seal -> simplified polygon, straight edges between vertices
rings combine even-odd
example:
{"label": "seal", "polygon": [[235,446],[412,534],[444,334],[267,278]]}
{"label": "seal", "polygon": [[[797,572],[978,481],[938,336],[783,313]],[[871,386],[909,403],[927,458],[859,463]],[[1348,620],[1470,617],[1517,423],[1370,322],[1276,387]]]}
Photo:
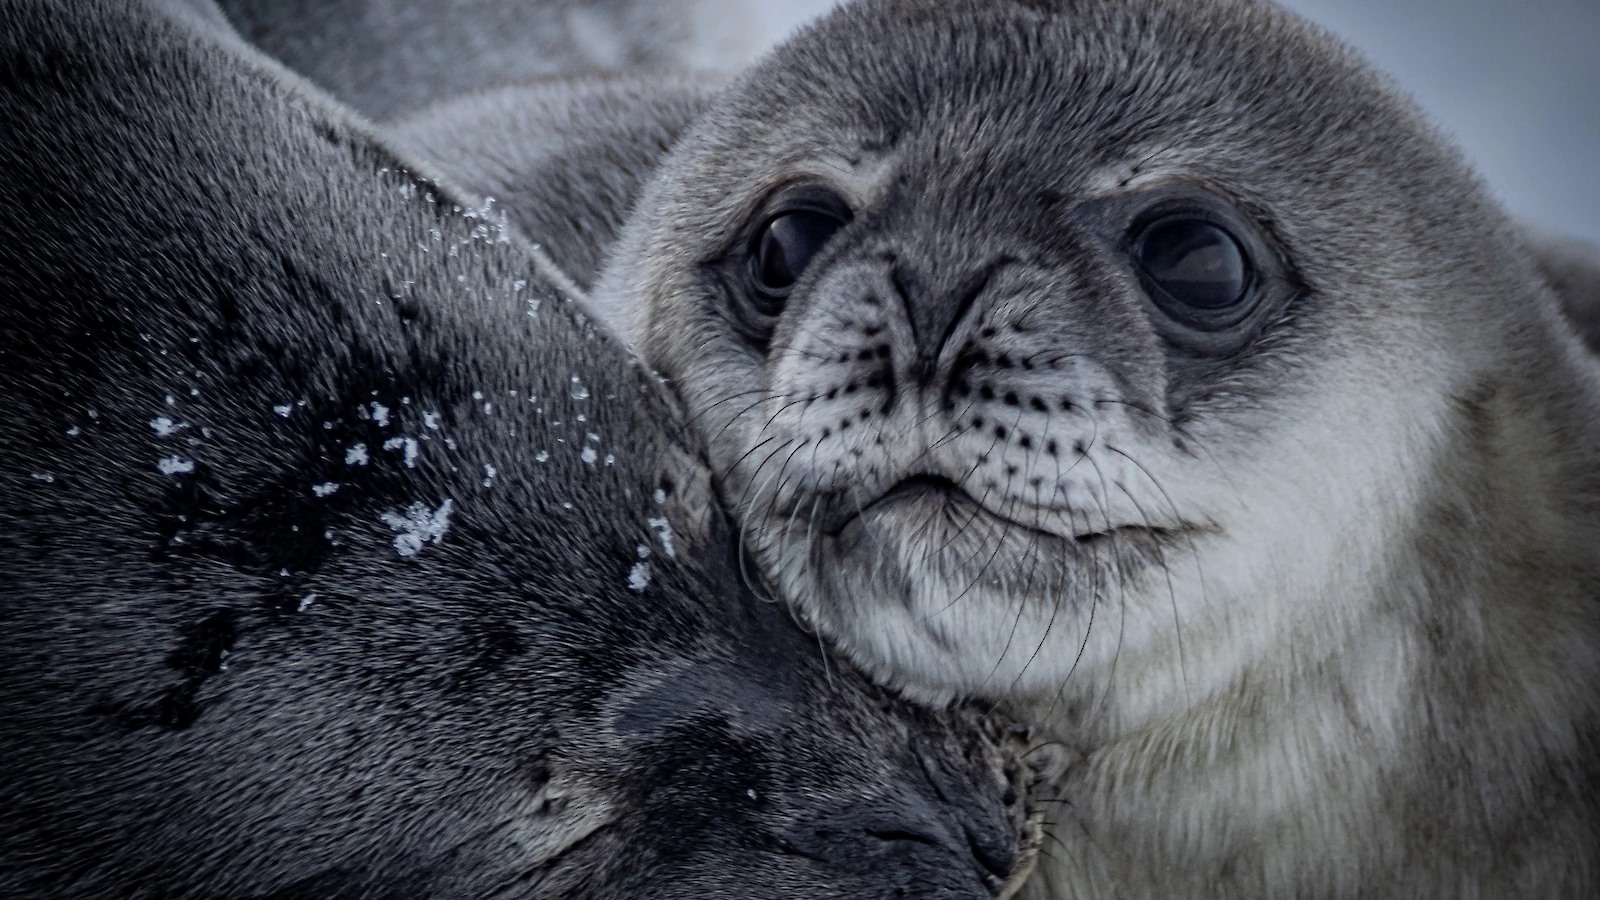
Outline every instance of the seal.
{"label": "seal", "polygon": [[1048,895],[1591,896],[1600,878],[1600,379],[1515,228],[1418,112],[1328,35],[1265,3],[963,3],[867,0],[840,11],[780,49],[719,97],[646,191],[596,292],[643,311],[635,336],[646,358],[674,383],[707,436],[723,488],[772,588],[877,676],[936,695],[1004,697],[1078,754],[1062,784],[1061,861],[1048,863],[1039,889]]}
{"label": "seal", "polygon": [[583,75],[546,79],[470,93],[428,106],[388,128],[389,143],[431,174],[457,184],[476,195],[494,198],[512,225],[541,249],[549,264],[560,271],[578,292],[588,292],[646,181],[725,79],[706,73],[653,73],[646,75]]}
{"label": "seal", "polygon": [[1593,896],[1600,881],[1600,374],[1575,334],[1589,288],[1577,257],[1514,226],[1420,113],[1333,37],[1269,4],[1252,2],[862,0],[804,30],[715,97],[643,186],[592,295],[685,399],[765,584],[877,677],[930,697],[998,698],[1045,727],[1070,755],[1041,896]]}
{"label": "seal", "polygon": [[1591,241],[1553,234],[1537,227],[1529,227],[1526,234],[1537,265],[1561,303],[1563,310],[1592,352],[1600,353],[1600,246]]}
{"label": "seal", "polygon": [[579,305],[560,300],[498,217],[414,176],[347,111],[187,8],[104,0],[76,4],[0,2],[0,295],[0,718],[0,808],[0,893],[6,896],[735,897],[995,896],[1027,869],[1025,768],[1003,726],[969,711],[918,708],[818,655],[816,641],[741,587],[729,528],[690,501],[706,479],[695,443],[656,384]]}
{"label": "seal", "polygon": [[639,71],[732,70],[747,64],[769,35],[763,16],[746,0],[468,0],[422,3],[411,0],[366,0],[358,4],[271,0],[192,0],[220,10],[247,40],[364,115],[379,122],[398,121],[427,106],[465,94],[543,78]]}

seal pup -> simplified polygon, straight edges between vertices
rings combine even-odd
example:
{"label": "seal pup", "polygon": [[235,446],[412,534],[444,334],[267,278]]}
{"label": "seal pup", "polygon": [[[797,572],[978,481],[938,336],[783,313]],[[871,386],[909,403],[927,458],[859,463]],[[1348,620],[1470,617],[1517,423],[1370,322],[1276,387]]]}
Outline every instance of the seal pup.
{"label": "seal pup", "polygon": [[592,295],[682,396],[707,439],[721,489],[769,587],[874,675],[931,698],[994,697],[1044,725],[1069,755],[1041,896],[1592,896],[1600,887],[1600,448],[1600,379],[1526,242],[1454,151],[1395,90],[1334,38],[1269,4],[1252,2],[864,0],[837,11],[781,47],[716,96],[646,182]]}
{"label": "seal pup", "polygon": [[741,590],[727,529],[689,509],[699,453],[655,383],[578,305],[558,299],[496,217],[418,179],[343,109],[179,6],[0,1],[0,336],[0,522],[0,896],[701,898],[706,897],[991,897],[1027,868],[1022,768],[1007,736],[971,713],[921,710],[820,659],[814,639]]}

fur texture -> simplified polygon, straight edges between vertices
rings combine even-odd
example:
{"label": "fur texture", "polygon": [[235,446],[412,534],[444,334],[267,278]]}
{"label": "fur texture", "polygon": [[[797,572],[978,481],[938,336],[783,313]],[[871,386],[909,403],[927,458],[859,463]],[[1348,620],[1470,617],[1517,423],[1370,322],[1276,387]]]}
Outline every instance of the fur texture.
{"label": "fur texture", "polygon": [[357,0],[217,0],[245,38],[367,116],[380,121],[401,119],[428,105],[461,95],[544,77],[641,70],[731,70],[747,63],[765,35],[745,0]]}
{"label": "fur texture", "polygon": [[1537,228],[1528,228],[1529,245],[1537,266],[1560,301],[1563,310],[1591,351],[1600,354],[1600,247],[1589,241],[1552,234]]}
{"label": "fur texture", "polygon": [[[1401,96],[1331,37],[1266,3],[1163,0],[865,0],[838,11],[776,51],[716,97],[648,183],[593,294],[685,398],[710,447],[722,490],[773,589],[877,676],[928,695],[1001,697],[1049,728],[1069,757],[1040,896],[1590,897],[1600,881],[1600,378],[1550,288],[1581,326],[1591,281],[1569,248],[1529,247],[1453,150]],[[1271,291],[1244,342],[1219,350],[1176,341],[1133,269],[1127,235],[1161,202],[1203,203],[1237,225]],[[854,213],[797,282],[766,345],[734,328],[753,241],[772,196],[799,180],[828,186]],[[914,475],[942,478],[958,490],[893,492]]]}
{"label": "fur texture", "polygon": [[0,331],[0,758],[0,895],[92,897],[987,897],[1024,867],[1021,773],[1009,739],[968,712],[925,712],[819,656],[815,640],[742,590],[727,529],[696,499],[707,491],[697,452],[656,384],[581,307],[556,297],[498,217],[418,178],[333,104],[187,7],[4,0],[0,11]]}
{"label": "fur texture", "polygon": [[722,81],[712,76],[657,74],[649,76],[582,76],[553,79],[468,94],[428,108],[388,129],[393,143],[428,169],[479,194],[496,198],[514,227],[535,243],[582,289],[590,288],[644,182]]}

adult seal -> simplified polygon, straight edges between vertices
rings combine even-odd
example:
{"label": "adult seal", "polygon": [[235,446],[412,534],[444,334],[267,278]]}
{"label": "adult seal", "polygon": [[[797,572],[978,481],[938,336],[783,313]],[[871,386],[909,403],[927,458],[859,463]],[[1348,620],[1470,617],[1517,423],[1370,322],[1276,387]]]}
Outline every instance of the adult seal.
{"label": "adult seal", "polygon": [[1394,89],[1330,36],[1269,4],[1250,2],[865,0],[832,13],[718,92],[653,172],[639,175],[639,197],[592,292],[685,399],[765,583],[875,675],[927,695],[997,697],[1041,724],[1069,754],[1040,896],[1593,896],[1600,881],[1600,375],[1550,289],[1560,286],[1581,314],[1584,269],[1537,256],[1454,151]]}
{"label": "adult seal", "polygon": [[188,6],[0,1],[0,389],[0,758],[0,896],[724,898],[995,897],[1028,868],[1022,761],[1005,732],[968,711],[926,711],[873,687],[742,587],[726,525],[694,504],[698,451],[651,379],[580,306],[559,300],[496,216],[412,174],[349,113]]}

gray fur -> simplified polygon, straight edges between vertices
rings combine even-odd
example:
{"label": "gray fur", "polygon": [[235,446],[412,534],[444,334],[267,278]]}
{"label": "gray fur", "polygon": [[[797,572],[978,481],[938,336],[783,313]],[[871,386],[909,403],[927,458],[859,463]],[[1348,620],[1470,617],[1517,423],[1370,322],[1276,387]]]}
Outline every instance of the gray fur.
{"label": "gray fur", "polygon": [[496,198],[519,231],[540,246],[580,287],[589,288],[645,181],[721,82],[712,76],[597,76],[554,79],[470,94],[434,105],[388,130],[396,146],[474,194]]}
{"label": "gray fur", "polygon": [[220,5],[245,38],[367,116],[382,121],[408,116],[428,105],[463,94],[524,82],[539,77],[640,70],[731,69],[745,64],[763,43],[758,21],[744,0],[368,0],[220,0]]}
{"label": "gray fur", "polygon": [[[1235,0],[863,0],[800,34],[716,96],[646,188],[592,294],[682,395],[709,443],[720,486],[773,589],[877,676],[932,696],[997,696],[1046,726],[1069,758],[1038,896],[1589,897],[1600,891],[1600,377],[1561,308],[1583,325],[1586,263],[1570,250],[1534,253],[1450,146],[1391,87],[1330,36],[1268,4]],[[1176,350],[1131,269],[1123,241],[1141,207],[1177,187],[1219,199],[1246,228],[1276,294],[1246,345],[1211,357]],[[771,192],[797,179],[825,183],[849,199],[856,215],[795,286],[769,347],[753,346],[729,325],[756,213]],[[960,482],[966,501],[926,497],[860,512],[901,479],[921,472]]]}
{"label": "gray fur", "polygon": [[1550,234],[1537,228],[1528,231],[1529,244],[1537,266],[1560,301],[1563,310],[1591,350],[1600,354],[1600,246],[1586,240]]}
{"label": "gray fur", "polygon": [[727,528],[694,498],[707,490],[697,451],[655,383],[580,306],[556,298],[498,216],[416,176],[322,95],[181,6],[3,0],[0,20],[0,448],[0,894],[9,897],[986,897],[1025,862],[1021,772],[1009,739],[968,711],[925,711],[874,688],[742,587]]}

